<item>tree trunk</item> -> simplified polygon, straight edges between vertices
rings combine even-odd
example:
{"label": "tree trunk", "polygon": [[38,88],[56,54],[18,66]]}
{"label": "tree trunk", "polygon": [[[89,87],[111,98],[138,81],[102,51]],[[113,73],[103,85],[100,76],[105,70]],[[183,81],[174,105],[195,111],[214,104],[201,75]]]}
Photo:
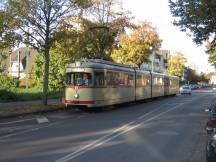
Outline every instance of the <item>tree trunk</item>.
{"label": "tree trunk", "polygon": [[47,42],[49,42],[48,40],[45,44],[45,71],[44,75],[43,90],[43,94],[42,99],[43,105],[47,105],[48,88],[49,70],[49,63],[50,61],[49,56],[50,58],[49,54],[50,46],[49,48],[49,43]]}

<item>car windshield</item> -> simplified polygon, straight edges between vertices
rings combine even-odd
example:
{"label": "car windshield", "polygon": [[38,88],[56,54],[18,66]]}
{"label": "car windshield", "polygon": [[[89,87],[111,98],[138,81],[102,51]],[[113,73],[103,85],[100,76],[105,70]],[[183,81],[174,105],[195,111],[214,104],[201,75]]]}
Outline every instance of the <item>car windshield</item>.
{"label": "car windshield", "polygon": [[183,87],[181,88],[183,89],[189,89],[189,87],[185,86]]}
{"label": "car windshield", "polygon": [[75,73],[69,73],[68,72],[66,81],[67,85],[78,86],[85,86],[92,85],[92,77],[90,73],[86,73],[80,72],[82,73],[78,72],[73,72]]}

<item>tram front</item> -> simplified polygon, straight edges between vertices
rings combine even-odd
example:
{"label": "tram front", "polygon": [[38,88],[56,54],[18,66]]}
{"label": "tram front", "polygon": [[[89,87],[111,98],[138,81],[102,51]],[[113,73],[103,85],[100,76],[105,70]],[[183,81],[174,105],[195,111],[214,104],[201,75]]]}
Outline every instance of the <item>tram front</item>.
{"label": "tram front", "polygon": [[93,75],[93,71],[91,68],[79,67],[78,65],[74,64],[70,65],[66,71],[66,77],[65,96],[65,105],[67,106],[65,107],[74,105],[79,106],[94,107],[95,102],[94,99],[93,95],[93,91],[94,85],[93,87],[94,80]]}

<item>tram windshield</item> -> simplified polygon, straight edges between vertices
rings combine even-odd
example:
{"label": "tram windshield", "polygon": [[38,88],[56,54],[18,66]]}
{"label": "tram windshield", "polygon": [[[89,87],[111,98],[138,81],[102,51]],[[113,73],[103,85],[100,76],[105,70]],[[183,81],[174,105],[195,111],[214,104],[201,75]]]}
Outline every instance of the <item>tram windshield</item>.
{"label": "tram windshield", "polygon": [[92,77],[90,73],[79,72],[76,72],[72,73],[67,73],[67,81],[66,79],[67,85],[78,86],[87,86],[92,85]]}

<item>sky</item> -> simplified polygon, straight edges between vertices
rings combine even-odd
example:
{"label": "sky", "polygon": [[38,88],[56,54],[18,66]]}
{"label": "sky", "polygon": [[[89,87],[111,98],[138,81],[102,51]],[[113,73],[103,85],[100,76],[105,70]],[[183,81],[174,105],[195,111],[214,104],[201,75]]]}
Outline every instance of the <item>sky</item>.
{"label": "sky", "polygon": [[157,30],[161,39],[163,40],[161,49],[168,50],[172,53],[174,53],[178,51],[183,53],[187,59],[188,61],[187,66],[189,66],[194,69],[200,72],[211,72],[215,71],[213,67],[208,63],[208,56],[205,52],[206,48],[205,49],[205,45],[199,46],[196,45],[189,36],[186,35],[186,33],[180,31],[179,27],[177,27],[172,24],[173,18],[170,12],[168,4],[168,0],[121,0],[123,4],[123,9],[126,10],[130,10],[135,18],[134,21],[137,22],[146,20],[152,23],[152,24]]}

